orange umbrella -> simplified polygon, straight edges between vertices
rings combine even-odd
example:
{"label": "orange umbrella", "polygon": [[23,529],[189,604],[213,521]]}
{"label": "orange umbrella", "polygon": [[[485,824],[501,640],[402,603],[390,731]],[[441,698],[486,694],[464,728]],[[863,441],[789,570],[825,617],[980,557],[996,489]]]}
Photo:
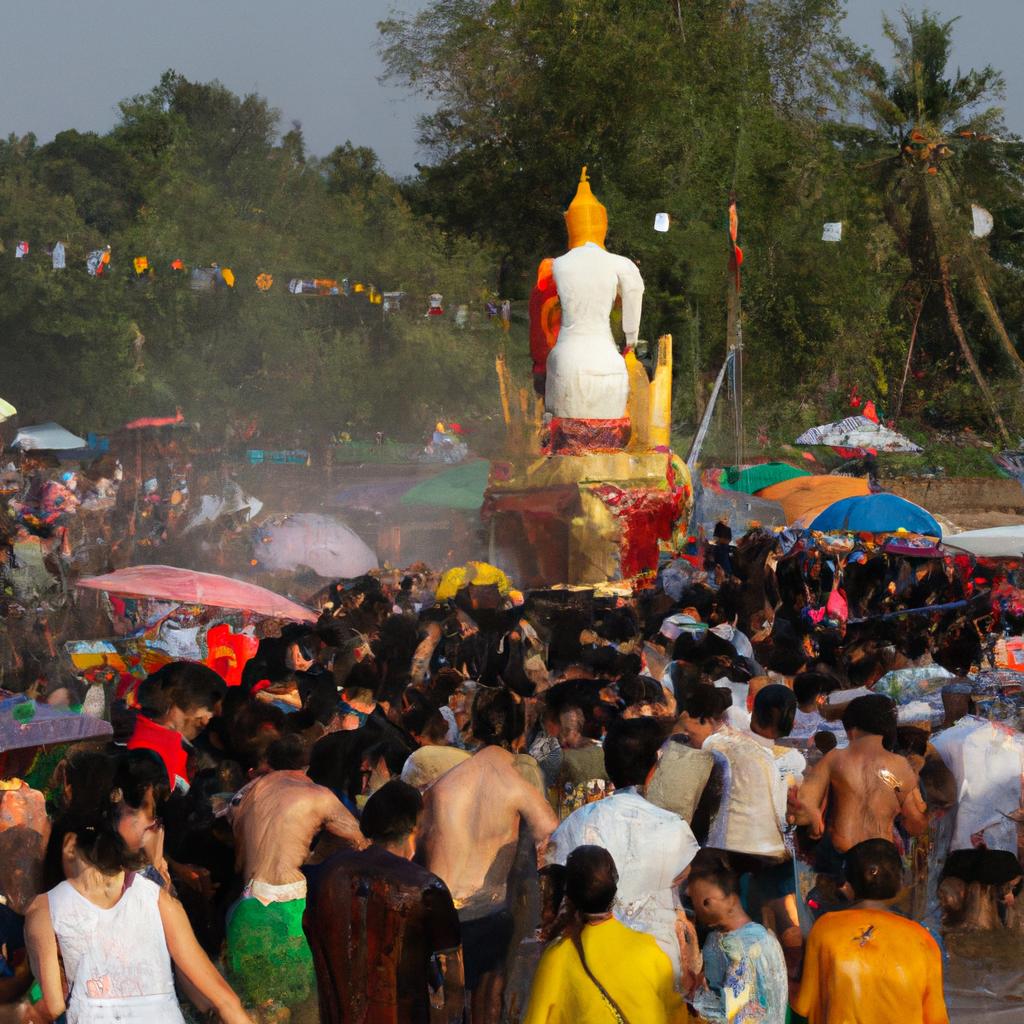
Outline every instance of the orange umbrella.
{"label": "orange umbrella", "polygon": [[782,507],[788,524],[806,527],[825,509],[837,501],[850,497],[867,495],[871,493],[867,478],[821,475],[798,477],[772,485],[757,492],[758,497],[778,502]]}

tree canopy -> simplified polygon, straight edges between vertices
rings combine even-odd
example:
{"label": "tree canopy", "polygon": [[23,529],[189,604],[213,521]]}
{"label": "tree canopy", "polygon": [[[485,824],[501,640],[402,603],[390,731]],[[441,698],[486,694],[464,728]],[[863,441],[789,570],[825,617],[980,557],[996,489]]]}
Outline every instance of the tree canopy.
{"label": "tree canopy", "polygon": [[[484,419],[499,408],[493,358],[503,346],[527,360],[519,316],[509,340],[482,310],[489,298],[526,299],[539,260],[566,247],[562,215],[585,163],[610,219],[609,248],[637,260],[647,284],[642,334],[675,337],[677,426],[692,428],[725,353],[729,196],[739,197],[748,431],[779,442],[810,422],[845,414],[851,386],[912,428],[1023,430],[1024,363],[1016,353],[1024,324],[1022,148],[1001,122],[999,72],[949,68],[954,25],[927,12],[886,22],[892,57],[858,50],[842,33],[843,0],[437,0],[416,15],[394,15],[380,24],[384,75],[434,103],[418,127],[426,158],[408,180],[395,181],[360,141],[342,141],[324,158],[308,154],[299,124],[285,125],[266,99],[166,72],[152,91],[123,100],[116,125],[106,134],[66,131],[42,146],[31,135],[0,142],[0,350],[7,371],[1,392],[29,418],[65,420],[75,430],[110,429],[135,416],[182,412],[216,429],[255,417],[268,433],[419,432],[438,415]],[[294,296],[285,287],[289,278],[347,278],[410,296],[399,315],[363,301]],[[175,258],[190,267],[230,266],[237,286],[206,294],[168,268]],[[471,308],[470,327],[422,317],[432,291]],[[85,274],[85,254],[110,245],[111,263],[102,278]],[[990,210],[995,228],[985,239],[971,236],[971,204]],[[44,248],[61,239],[68,248],[68,270],[53,270]],[[823,223],[843,222],[841,243],[822,241]],[[670,232],[652,230],[657,212],[671,214]],[[147,256],[154,274],[134,272],[135,256]],[[30,256],[15,260],[14,244],[29,239]],[[260,274],[274,275],[269,291],[254,286]]]}

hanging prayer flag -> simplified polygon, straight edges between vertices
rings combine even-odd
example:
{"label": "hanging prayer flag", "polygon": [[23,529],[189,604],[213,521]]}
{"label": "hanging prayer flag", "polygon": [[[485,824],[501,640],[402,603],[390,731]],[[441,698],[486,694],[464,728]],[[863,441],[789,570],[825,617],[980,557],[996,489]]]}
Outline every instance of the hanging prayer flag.
{"label": "hanging prayer flag", "polygon": [[20,241],[16,244],[15,251],[15,257],[19,259],[26,257],[29,252],[29,243],[26,241]]}
{"label": "hanging prayer flag", "polygon": [[973,236],[977,238],[987,237],[993,229],[994,225],[994,219],[991,213],[978,205],[972,204]]}
{"label": "hanging prayer flag", "polygon": [[255,280],[256,287],[262,292],[269,291],[273,284],[273,276],[267,273],[260,273]]}
{"label": "hanging prayer flag", "polygon": [[738,233],[738,212],[736,200],[732,198],[728,206],[729,232],[732,248],[729,261],[729,268],[733,274],[736,292],[740,292],[741,284],[741,274],[740,269],[743,262],[743,256],[742,249],[737,245]]}
{"label": "hanging prayer flag", "polygon": [[842,238],[842,222],[826,222],[823,228],[822,241],[827,242],[840,242]]}
{"label": "hanging prayer flag", "polygon": [[654,230],[660,232],[668,232],[670,225],[670,218],[668,213],[660,212],[655,214],[654,226]]}
{"label": "hanging prayer flag", "polygon": [[233,288],[235,283],[235,276],[232,270],[228,268],[221,268],[221,277],[223,281],[229,288]]}
{"label": "hanging prayer flag", "polygon": [[55,245],[52,252],[52,266],[54,270],[61,270],[66,269],[66,252],[63,242],[58,241]]}
{"label": "hanging prayer flag", "polygon": [[92,251],[88,254],[86,262],[87,268],[87,272],[92,276],[102,276],[110,261],[110,251],[108,246],[107,248]]}
{"label": "hanging prayer flag", "polygon": [[180,258],[176,258],[171,262],[170,267],[172,270],[179,271],[185,271],[185,264]]}
{"label": "hanging prayer flag", "polygon": [[133,258],[133,266],[137,276],[144,276],[149,270],[149,266],[148,257],[143,256]]}

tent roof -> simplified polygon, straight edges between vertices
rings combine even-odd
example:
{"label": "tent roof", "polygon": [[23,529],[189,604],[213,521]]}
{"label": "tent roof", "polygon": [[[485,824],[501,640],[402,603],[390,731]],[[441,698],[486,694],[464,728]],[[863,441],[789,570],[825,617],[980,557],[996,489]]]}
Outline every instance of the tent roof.
{"label": "tent roof", "polygon": [[943,546],[957,549],[984,558],[1024,558],[1024,524],[968,531],[943,538]]}
{"label": "tent roof", "polygon": [[728,467],[723,471],[719,483],[723,489],[743,492],[749,494],[755,494],[765,488],[793,478],[809,476],[809,471],[803,468],[793,466],[784,462],[771,462],[745,467],[734,466]]}
{"label": "tent roof", "polygon": [[430,506],[463,511],[475,511],[480,509],[488,481],[490,465],[487,460],[476,460],[458,465],[414,486],[402,496],[400,503],[404,506]]}
{"label": "tent roof", "polygon": [[798,437],[795,443],[808,446],[819,445],[846,448],[874,449],[881,452],[904,452],[917,453],[923,450],[907,437],[864,416],[852,416],[844,419],[810,428]]}
{"label": "tent roof", "polygon": [[893,494],[881,493],[842,499],[821,512],[810,524],[810,530],[826,532],[834,531],[881,534],[901,531],[935,537],[942,537],[941,528],[934,518],[923,508]]}
{"label": "tent roof", "polygon": [[815,476],[795,477],[763,489],[758,493],[758,497],[781,503],[788,524],[806,526],[818,515],[835,502],[845,498],[871,494],[867,478],[823,475]]}
{"label": "tent roof", "polygon": [[260,586],[228,577],[162,565],[146,565],[126,568],[100,576],[79,580],[77,586],[122,596],[151,599],[242,610],[265,616],[303,622],[315,622],[318,618],[314,611]]}
{"label": "tent roof", "polygon": [[25,450],[64,450],[85,448],[87,444],[86,440],[75,435],[58,424],[52,421],[19,429],[11,446]]}

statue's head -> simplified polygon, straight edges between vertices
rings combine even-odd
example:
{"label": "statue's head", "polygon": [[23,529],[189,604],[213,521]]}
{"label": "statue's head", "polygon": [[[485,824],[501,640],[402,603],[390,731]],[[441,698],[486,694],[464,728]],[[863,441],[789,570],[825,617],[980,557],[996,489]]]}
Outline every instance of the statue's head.
{"label": "statue's head", "polygon": [[570,250],[592,241],[603,248],[607,230],[607,210],[592,193],[587,174],[587,167],[583,166],[576,194],[565,214]]}

